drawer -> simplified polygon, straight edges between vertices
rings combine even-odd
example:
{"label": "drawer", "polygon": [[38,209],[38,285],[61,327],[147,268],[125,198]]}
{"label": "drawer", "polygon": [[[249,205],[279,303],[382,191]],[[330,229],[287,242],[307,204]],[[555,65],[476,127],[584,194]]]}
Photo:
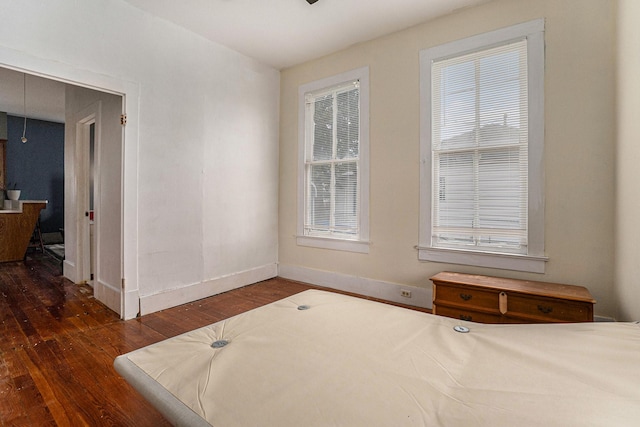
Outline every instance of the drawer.
{"label": "drawer", "polygon": [[[469,319],[473,321],[491,323],[534,323],[557,322],[593,322],[593,306],[596,302],[587,289],[581,286],[493,277],[450,272],[441,272],[430,278],[433,283],[433,313],[458,319]],[[499,298],[502,293],[507,298]]]}
{"label": "drawer", "polygon": [[478,307],[494,311],[499,315],[499,294],[494,291],[483,290],[476,288],[472,288],[439,283],[433,287],[434,295],[434,304],[438,304],[453,305],[461,307]]}
{"label": "drawer", "polygon": [[433,304],[433,314],[461,320],[483,323],[504,323],[505,321],[502,316],[493,314],[476,312],[471,310],[466,310],[461,308],[457,308]]}
{"label": "drawer", "polygon": [[591,304],[564,300],[558,300],[550,298],[539,297],[508,293],[508,307],[507,316],[521,316],[527,318],[534,318],[540,321],[579,322],[593,321],[593,308]]}

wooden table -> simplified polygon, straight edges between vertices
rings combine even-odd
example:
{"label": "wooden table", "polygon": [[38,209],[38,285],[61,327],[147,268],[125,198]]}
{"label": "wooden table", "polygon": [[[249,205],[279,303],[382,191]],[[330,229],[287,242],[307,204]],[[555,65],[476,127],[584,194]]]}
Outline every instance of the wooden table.
{"label": "wooden table", "polygon": [[433,314],[482,323],[539,323],[562,322],[586,322],[593,321],[593,306],[596,302],[585,287],[571,285],[511,279],[449,272],[442,272],[432,277],[433,287]]}
{"label": "wooden table", "polygon": [[0,262],[17,261],[23,260],[41,210],[46,209],[47,201],[14,201],[14,209],[6,209],[0,210]]}

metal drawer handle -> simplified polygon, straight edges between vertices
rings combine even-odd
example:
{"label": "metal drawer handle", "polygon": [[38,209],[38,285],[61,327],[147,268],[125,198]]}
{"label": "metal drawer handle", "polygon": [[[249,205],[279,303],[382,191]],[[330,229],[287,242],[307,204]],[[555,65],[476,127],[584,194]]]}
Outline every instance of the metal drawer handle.
{"label": "metal drawer handle", "polygon": [[459,297],[465,301],[469,301],[472,297],[472,295],[468,294],[464,294],[462,293],[458,296],[461,296]]}
{"label": "metal drawer handle", "polygon": [[540,311],[545,314],[548,314],[552,312],[553,308],[549,306],[544,306],[538,305],[537,307],[539,311]]}
{"label": "metal drawer handle", "polygon": [[461,313],[460,318],[461,320],[468,321],[472,321],[472,316],[470,315],[462,315]]}

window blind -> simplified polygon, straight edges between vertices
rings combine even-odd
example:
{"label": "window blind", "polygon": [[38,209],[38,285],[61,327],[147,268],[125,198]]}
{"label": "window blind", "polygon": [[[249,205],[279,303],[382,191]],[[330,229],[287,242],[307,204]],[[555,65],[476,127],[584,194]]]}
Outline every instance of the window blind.
{"label": "window blind", "polygon": [[305,94],[307,137],[305,155],[305,216],[304,231],[305,235],[322,236],[338,236],[345,238],[357,239],[359,235],[360,198],[359,165],[359,81],[342,84],[326,89]]}
{"label": "window blind", "polygon": [[453,57],[432,61],[432,186],[432,247],[439,247],[523,254],[527,254],[528,192],[528,124],[527,39],[519,39],[502,45]]}

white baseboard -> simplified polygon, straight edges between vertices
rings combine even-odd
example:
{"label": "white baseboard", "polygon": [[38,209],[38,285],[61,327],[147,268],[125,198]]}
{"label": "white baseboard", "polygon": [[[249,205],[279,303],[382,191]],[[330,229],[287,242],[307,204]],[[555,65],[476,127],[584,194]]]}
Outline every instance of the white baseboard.
{"label": "white baseboard", "polygon": [[77,276],[77,271],[75,263],[73,263],[67,260],[63,260],[63,276],[68,279],[74,283],[78,283]]}
{"label": "white baseboard", "polygon": [[99,301],[106,305],[110,309],[117,313],[117,314],[121,315],[121,291],[117,288],[110,285],[100,280],[99,283],[94,284],[94,297]]}
{"label": "white baseboard", "polygon": [[[432,289],[406,285],[332,272],[291,265],[281,264],[278,267],[278,276],[287,279],[298,281],[329,288],[408,305],[425,308],[431,308],[432,304]],[[401,297],[401,290],[406,290],[411,292],[411,298]]]}
{"label": "white baseboard", "polygon": [[140,296],[140,315],[144,315],[191,302],[254,283],[272,278],[277,276],[277,264],[269,264],[260,267],[209,280],[175,289],[165,291],[160,293]]}
{"label": "white baseboard", "polygon": [[140,301],[138,289],[124,292],[124,301],[123,299],[124,307],[124,313],[120,314],[123,320],[127,320],[135,318],[139,315],[140,307]]}

